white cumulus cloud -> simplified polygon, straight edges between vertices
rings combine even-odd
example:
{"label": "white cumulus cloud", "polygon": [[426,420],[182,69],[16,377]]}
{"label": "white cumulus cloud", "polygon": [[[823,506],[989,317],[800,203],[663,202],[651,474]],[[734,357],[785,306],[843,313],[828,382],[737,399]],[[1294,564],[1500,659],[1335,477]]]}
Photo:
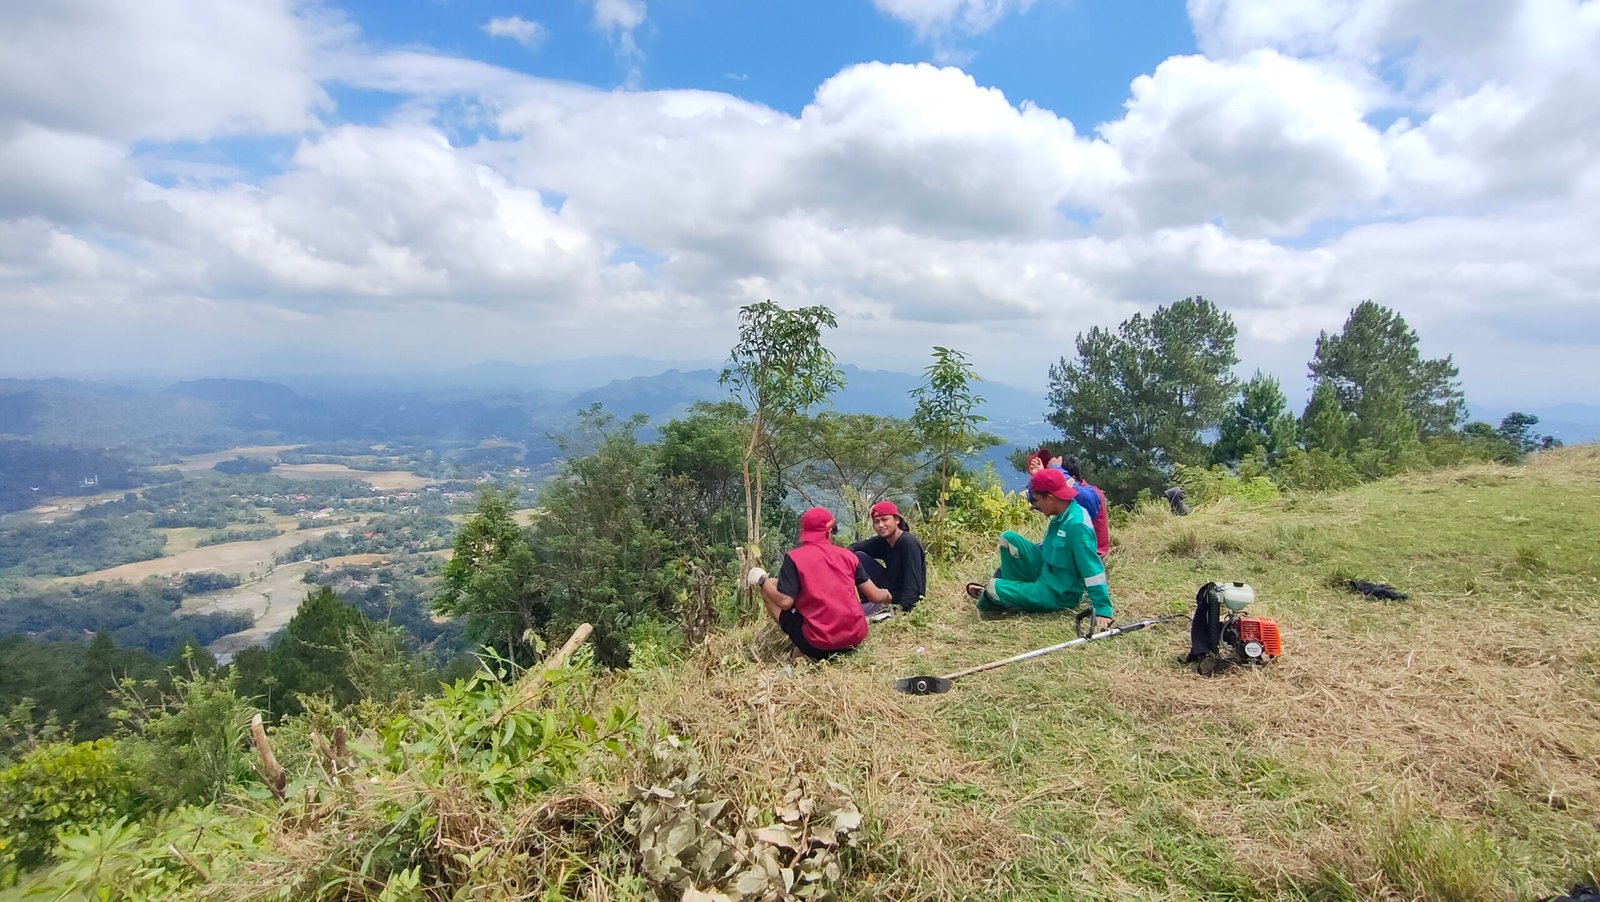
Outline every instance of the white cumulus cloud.
{"label": "white cumulus cloud", "polygon": [[1293,235],[1319,219],[1357,214],[1371,209],[1387,187],[1387,164],[1379,132],[1364,119],[1374,99],[1327,68],[1262,49],[1233,60],[1216,61],[1200,56],[1172,57],[1133,82],[1125,116],[1100,128],[1130,174],[1122,203],[1132,226],[1159,227],[1219,220],[1231,229],[1246,235]]}
{"label": "white cumulus cloud", "polygon": [[[1593,367],[1600,306],[1600,105],[1600,2],[1505,0],[1452,10],[1417,0],[1190,0],[1201,54],[1166,59],[1130,84],[1123,114],[1091,131],[950,66],[855,63],[821,79],[809,104],[794,114],[715,90],[617,90],[549,80],[417,46],[372,47],[328,9],[268,0],[130,4],[66,0],[0,12],[0,308],[0,357],[41,366],[165,353],[234,336],[309,349],[373,348],[392,360],[617,352],[670,357],[719,356],[732,340],[735,307],[751,300],[830,304],[842,317],[832,343],[847,360],[917,370],[934,342],[964,348],[986,376],[1037,385],[1079,331],[1199,293],[1231,310],[1241,325],[1241,357],[1299,384],[1316,330],[1337,328],[1350,307],[1368,297],[1398,309],[1422,333],[1428,354],[1455,353],[1469,389],[1600,391]],[[880,8],[930,35],[970,34],[1027,4],[878,0]],[[642,0],[596,0],[593,23],[637,69],[637,32],[649,22]],[[346,86],[399,97],[392,113],[342,125],[329,99]]]}
{"label": "white cumulus cloud", "polygon": [[546,37],[547,31],[541,23],[516,16],[491,18],[483,27],[484,32],[491,36],[509,38],[529,49],[536,49]]}
{"label": "white cumulus cloud", "polygon": [[887,15],[911,25],[922,39],[936,38],[953,32],[975,34],[987,31],[1007,15],[1025,13],[1036,0],[872,0],[874,6]]}
{"label": "white cumulus cloud", "polygon": [[57,2],[7,4],[0,29],[0,119],[22,119],[43,127],[125,140],[202,140],[226,135],[289,132],[315,128],[318,111],[329,106],[329,97],[308,71],[318,37],[306,18],[287,0],[217,0],[201,3],[172,0],[126,3],[111,0],[61,0]]}

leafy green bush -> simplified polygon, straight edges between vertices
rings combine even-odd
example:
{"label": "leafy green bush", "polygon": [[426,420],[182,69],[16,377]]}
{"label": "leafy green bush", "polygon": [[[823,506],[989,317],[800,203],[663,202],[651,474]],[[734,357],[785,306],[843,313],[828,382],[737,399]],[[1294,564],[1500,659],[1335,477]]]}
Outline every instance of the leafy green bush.
{"label": "leafy green bush", "polygon": [[50,856],[57,828],[82,825],[135,813],[139,807],[130,773],[120,761],[116,744],[108,738],[79,744],[53,743],[37,748],[0,774],[0,884],[15,880],[20,871],[37,866]]}
{"label": "leafy green bush", "polygon": [[982,549],[986,551],[1003,531],[1023,528],[1037,517],[1023,492],[1005,492],[993,465],[987,465],[981,473],[951,476],[949,483],[944,522],[936,516],[925,523],[924,545],[930,554],[947,560]]}
{"label": "leafy green bush", "polygon": [[1362,477],[1346,456],[1321,449],[1305,451],[1294,449],[1279,460],[1273,468],[1272,478],[1281,490],[1306,492],[1329,491],[1356,485],[1362,481]]}
{"label": "leafy green bush", "polygon": [[137,733],[118,744],[128,768],[136,775],[141,793],[162,808],[174,808],[184,804],[215,802],[252,774],[247,749],[248,724],[256,709],[235,694],[233,674],[220,675],[195,672],[187,676],[175,676],[170,694],[154,694],[155,686],[125,685],[123,697],[129,707],[120,713]]}
{"label": "leafy green bush", "polygon": [[39,881],[34,892],[59,892],[58,898],[80,898],[138,902],[198,897],[203,883],[231,879],[261,847],[268,822],[265,818],[233,808],[224,811],[210,805],[202,808],[184,807],[138,823],[125,818],[62,831],[57,855],[59,863]]}
{"label": "leafy green bush", "polygon": [[[436,698],[336,709],[321,699],[270,736],[288,776],[287,791],[275,798],[263,783],[234,781],[227,808],[183,806],[144,821],[112,820],[120,812],[106,808],[101,822],[63,833],[59,865],[39,881],[39,888],[68,898],[145,899],[302,899],[313,900],[456,898],[567,898],[575,880],[626,875],[631,861],[617,815],[621,780],[646,743],[633,713],[623,708],[597,709],[592,655],[582,648],[570,663],[521,671],[498,657]],[[227,730],[241,713],[225,682],[198,677],[186,682],[179,702],[146,725],[142,740],[155,746],[189,735],[213,749],[238,750]]]}
{"label": "leafy green bush", "polygon": [[1206,467],[1177,464],[1175,468],[1174,481],[1185,489],[1185,501],[1192,505],[1227,498],[1237,498],[1250,501],[1266,501],[1279,497],[1279,488],[1265,475],[1247,475],[1236,474],[1221,465]]}

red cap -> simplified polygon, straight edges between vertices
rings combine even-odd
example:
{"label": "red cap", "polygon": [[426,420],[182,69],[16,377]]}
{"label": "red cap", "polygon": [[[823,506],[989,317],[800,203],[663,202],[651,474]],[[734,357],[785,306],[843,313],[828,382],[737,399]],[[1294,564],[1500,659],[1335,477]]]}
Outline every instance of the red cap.
{"label": "red cap", "polygon": [[1071,501],[1075,499],[1077,493],[1075,489],[1067,483],[1066,476],[1059,470],[1052,468],[1045,468],[1034,473],[1030,479],[1030,487],[1035,494],[1045,494],[1052,495],[1062,500]]}
{"label": "red cap", "polygon": [[896,505],[891,501],[886,500],[879,502],[872,506],[870,513],[871,518],[874,519],[884,516],[892,516],[899,517],[900,513]]}
{"label": "red cap", "polygon": [[834,522],[834,518],[830,511],[822,507],[813,507],[802,514],[800,521],[801,542],[831,541],[831,527]]}

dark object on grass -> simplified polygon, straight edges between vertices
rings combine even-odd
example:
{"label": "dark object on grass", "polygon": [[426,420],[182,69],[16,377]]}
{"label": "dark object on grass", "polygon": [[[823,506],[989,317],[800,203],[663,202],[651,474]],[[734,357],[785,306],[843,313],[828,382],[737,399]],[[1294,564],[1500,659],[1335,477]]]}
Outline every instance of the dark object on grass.
{"label": "dark object on grass", "polygon": [[1348,585],[1351,590],[1367,597],[1389,600],[1407,600],[1408,595],[1389,585],[1353,579],[1348,581]]}
{"label": "dark object on grass", "polygon": [[1181,486],[1173,486],[1163,493],[1171,508],[1173,513],[1180,516],[1186,516],[1191,512],[1184,500],[1185,492]]}
{"label": "dark object on grass", "polygon": [[1191,651],[1182,659],[1185,664],[1196,663],[1210,655],[1214,655],[1219,651],[1222,629],[1220,618],[1220,607],[1214,594],[1215,584],[1209,582],[1200,587],[1197,593],[1195,610],[1192,618],[1190,631]]}
{"label": "dark object on grass", "polygon": [[1567,894],[1548,898],[1545,902],[1600,902],[1600,889],[1588,884],[1577,884]]}

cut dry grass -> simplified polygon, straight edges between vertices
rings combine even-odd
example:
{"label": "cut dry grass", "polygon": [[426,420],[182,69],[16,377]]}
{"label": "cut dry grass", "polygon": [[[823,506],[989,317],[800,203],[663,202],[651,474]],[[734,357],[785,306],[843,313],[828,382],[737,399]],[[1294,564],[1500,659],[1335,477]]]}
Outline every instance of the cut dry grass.
{"label": "cut dry grass", "polygon": [[992,769],[965,756],[944,727],[888,688],[887,666],[874,666],[866,654],[848,664],[786,666],[786,650],[766,628],[746,627],[721,636],[679,667],[632,675],[627,691],[644,698],[642,714],[659,718],[668,729],[693,742],[709,773],[721,780],[723,793],[763,808],[774,805],[792,773],[823,775],[849,787],[868,820],[852,870],[863,883],[890,898],[960,899],[1004,884],[1004,869],[1022,854],[1023,839],[1000,813],[969,804],[950,787],[994,782]]}
{"label": "cut dry grass", "polygon": [[[1066,617],[979,622],[959,587],[994,566],[987,558],[936,571],[923,608],[878,626],[865,648],[843,662],[787,670],[775,634],[753,626],[720,637],[681,667],[633,675],[620,689],[697,746],[736,797],[764,806],[792,768],[849,785],[870,820],[845,889],[850,897],[897,899],[1043,898],[1528,899],[1600,877],[1600,590],[1600,452],[1585,446],[1541,455],[1523,467],[1481,466],[1399,478],[1333,495],[1296,497],[1260,504],[1224,500],[1180,519],[1153,507],[1135,512],[1117,534],[1110,574],[1120,620],[1190,611],[1196,586],[1211,579],[1248,581],[1258,590],[1255,613],[1281,622],[1286,656],[1268,668],[1204,680],[1176,663],[1188,636],[1182,622],[961,680],[950,695],[917,699],[892,692],[895,677],[940,673],[1059,641],[1072,631]],[[1375,602],[1340,588],[1351,577],[1390,583],[1411,594],[1407,601]]]}

